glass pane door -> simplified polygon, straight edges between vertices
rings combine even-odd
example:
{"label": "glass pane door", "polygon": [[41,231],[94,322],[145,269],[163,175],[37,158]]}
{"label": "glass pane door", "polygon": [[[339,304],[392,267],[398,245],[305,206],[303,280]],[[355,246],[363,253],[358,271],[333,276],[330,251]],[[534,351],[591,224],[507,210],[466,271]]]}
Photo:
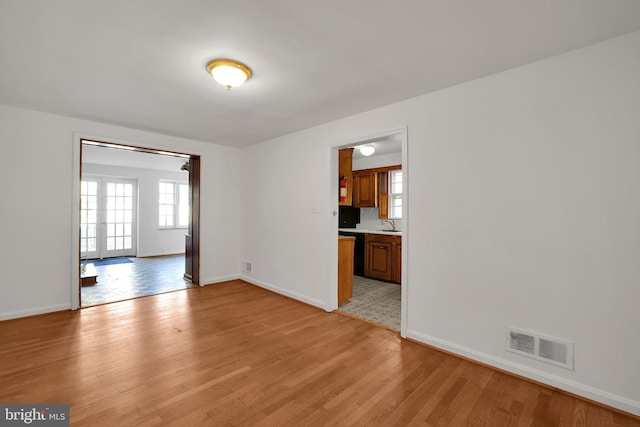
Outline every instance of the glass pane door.
{"label": "glass pane door", "polygon": [[136,181],[97,177],[84,177],[81,181],[80,249],[82,260],[123,256],[136,256]]}
{"label": "glass pane door", "polygon": [[107,180],[104,185],[105,191],[105,204],[104,257],[127,256],[136,256],[135,235],[135,182],[120,180]]}
{"label": "glass pane door", "polygon": [[99,212],[98,207],[99,193],[98,195],[99,183],[97,180],[81,180],[81,188],[80,243],[81,256],[83,259],[96,258],[99,256],[98,245],[98,226],[99,222],[98,217]]}

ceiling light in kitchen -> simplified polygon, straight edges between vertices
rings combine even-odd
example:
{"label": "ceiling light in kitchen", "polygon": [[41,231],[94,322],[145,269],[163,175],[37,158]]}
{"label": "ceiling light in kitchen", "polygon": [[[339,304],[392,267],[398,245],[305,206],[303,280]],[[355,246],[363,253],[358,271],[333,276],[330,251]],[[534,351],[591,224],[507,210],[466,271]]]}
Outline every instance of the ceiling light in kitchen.
{"label": "ceiling light in kitchen", "polygon": [[365,146],[360,146],[359,149],[360,153],[364,156],[368,156],[372,155],[375,151],[375,147],[372,145],[363,145]]}

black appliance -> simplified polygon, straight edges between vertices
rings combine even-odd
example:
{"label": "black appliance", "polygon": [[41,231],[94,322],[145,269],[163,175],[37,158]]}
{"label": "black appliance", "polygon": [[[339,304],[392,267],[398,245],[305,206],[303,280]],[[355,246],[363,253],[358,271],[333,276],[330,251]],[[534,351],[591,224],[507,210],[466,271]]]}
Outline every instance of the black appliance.
{"label": "black appliance", "polygon": [[349,206],[339,206],[339,224],[338,228],[356,228],[356,224],[360,223],[360,208],[356,208]]}
{"label": "black appliance", "polygon": [[364,263],[365,241],[365,234],[363,233],[343,231],[339,231],[339,235],[347,236],[351,236],[355,237],[354,254],[354,275],[363,276],[364,278]]}

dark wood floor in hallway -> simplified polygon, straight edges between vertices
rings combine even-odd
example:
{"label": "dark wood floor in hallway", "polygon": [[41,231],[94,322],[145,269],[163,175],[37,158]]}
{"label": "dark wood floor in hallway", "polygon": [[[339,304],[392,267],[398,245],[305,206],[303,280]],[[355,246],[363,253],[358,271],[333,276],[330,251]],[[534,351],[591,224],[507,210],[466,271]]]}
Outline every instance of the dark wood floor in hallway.
{"label": "dark wood floor in hallway", "polygon": [[69,403],[72,425],[165,426],[275,426],[425,425],[432,426],[640,426],[639,421],[537,385],[415,343],[401,340],[398,334],[349,317],[317,309],[240,281],[189,289],[70,312],[61,312],[0,322],[0,403]]}

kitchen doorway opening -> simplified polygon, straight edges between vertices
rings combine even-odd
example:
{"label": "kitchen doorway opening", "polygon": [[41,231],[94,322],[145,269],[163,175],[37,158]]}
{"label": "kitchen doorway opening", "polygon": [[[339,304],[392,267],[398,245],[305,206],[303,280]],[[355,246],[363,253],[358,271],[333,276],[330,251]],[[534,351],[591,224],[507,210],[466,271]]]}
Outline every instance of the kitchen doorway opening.
{"label": "kitchen doorway opening", "polygon": [[73,238],[78,241],[78,273],[77,304],[71,304],[76,307],[85,307],[189,288],[199,284],[199,230],[200,158],[195,155],[85,139],[79,139],[79,216],[79,234]]}
{"label": "kitchen doorway opening", "polygon": [[406,271],[408,247],[407,195],[408,173],[406,128],[401,128],[335,147],[332,154],[336,165],[332,169],[332,183],[336,206],[338,243],[337,264],[337,291],[329,294],[332,300],[337,293],[337,303],[334,307],[337,312],[364,320],[377,325],[397,331],[404,337],[406,329],[407,285]]}

